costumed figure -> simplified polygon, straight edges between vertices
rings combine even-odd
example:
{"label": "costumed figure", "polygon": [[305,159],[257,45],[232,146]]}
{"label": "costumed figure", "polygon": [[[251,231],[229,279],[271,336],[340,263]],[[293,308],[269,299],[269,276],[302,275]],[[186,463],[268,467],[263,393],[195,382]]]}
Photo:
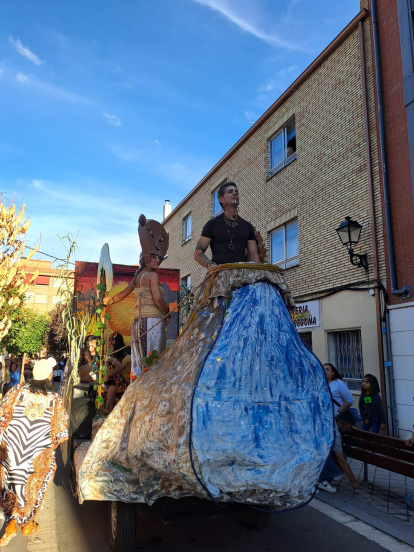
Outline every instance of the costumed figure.
{"label": "costumed figure", "polygon": [[[251,261],[258,263],[265,261],[266,251],[260,233],[256,232],[252,224],[238,215],[239,195],[237,185],[233,182],[225,182],[218,189],[218,199],[223,212],[212,218],[204,225],[194,253],[194,259],[202,266],[209,269],[221,264]],[[212,253],[212,259],[208,258],[205,253],[209,246]],[[260,255],[258,249],[258,244],[260,244]]]}
{"label": "costumed figure", "polygon": [[22,527],[22,535],[28,535],[38,530],[38,526],[34,519],[43,504],[48,489],[53,479],[56,468],[55,453],[56,447],[68,438],[68,418],[61,397],[53,392],[51,380],[56,362],[54,358],[37,361],[33,370],[33,378],[28,384],[20,384],[12,388],[3,399],[0,408],[0,467],[1,489],[0,507],[3,509],[7,523],[4,535],[0,540],[0,546],[5,546],[17,533],[18,527]]}
{"label": "costumed figure", "polygon": [[124,300],[130,293],[135,292],[134,319],[131,332],[132,365],[131,370],[137,378],[142,372],[143,367],[141,359],[147,356],[155,350],[159,355],[166,347],[165,323],[169,321],[168,317],[162,320],[169,312],[169,308],[163,297],[164,291],[160,284],[156,271],[159,267],[168,249],[168,235],[163,226],[154,220],[147,220],[142,213],[139,218],[138,232],[141,244],[142,251],[140,259],[140,266],[132,280],[124,290],[112,297],[104,298],[104,304],[109,305]]}
{"label": "costumed figure", "polygon": [[119,332],[114,332],[109,337],[108,351],[112,354],[107,358],[108,366],[105,376],[106,397],[105,408],[106,412],[110,413],[125,391],[130,381],[131,361],[131,356],[126,354],[124,341],[122,336]]}

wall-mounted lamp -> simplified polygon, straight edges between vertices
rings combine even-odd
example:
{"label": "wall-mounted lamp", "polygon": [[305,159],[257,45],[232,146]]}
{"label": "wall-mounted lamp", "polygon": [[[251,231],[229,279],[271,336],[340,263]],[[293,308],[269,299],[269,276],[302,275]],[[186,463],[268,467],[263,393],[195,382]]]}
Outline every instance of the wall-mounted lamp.
{"label": "wall-mounted lamp", "polygon": [[343,245],[347,247],[350,257],[350,261],[353,265],[365,269],[368,273],[368,267],[367,254],[360,255],[355,253],[353,248],[358,244],[362,226],[357,222],[351,220],[351,217],[347,216],[344,222],[341,223],[336,230]]}

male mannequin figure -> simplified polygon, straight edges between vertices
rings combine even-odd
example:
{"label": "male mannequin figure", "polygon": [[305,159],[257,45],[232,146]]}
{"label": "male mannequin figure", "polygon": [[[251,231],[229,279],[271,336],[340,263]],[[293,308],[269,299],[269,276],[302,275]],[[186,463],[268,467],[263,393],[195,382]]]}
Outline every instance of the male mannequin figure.
{"label": "male mannequin figure", "polygon": [[[237,186],[234,182],[226,182],[220,186],[218,193],[218,197],[223,213],[209,220],[205,225],[198,241],[194,255],[195,260],[202,266],[209,269],[220,264],[246,261],[246,249],[249,261],[260,262],[253,226],[247,221],[241,218],[238,214],[237,210],[239,203],[239,196]],[[213,256],[211,260],[206,257],[205,252],[210,245]]]}

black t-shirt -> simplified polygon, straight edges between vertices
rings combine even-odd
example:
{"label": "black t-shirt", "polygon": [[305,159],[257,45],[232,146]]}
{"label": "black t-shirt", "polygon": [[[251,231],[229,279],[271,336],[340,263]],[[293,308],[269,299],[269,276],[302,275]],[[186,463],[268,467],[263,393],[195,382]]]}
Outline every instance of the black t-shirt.
{"label": "black t-shirt", "polygon": [[[206,237],[211,239],[210,246],[212,253],[212,261],[218,264],[222,264],[236,262],[246,262],[246,249],[248,240],[255,240],[255,236],[253,226],[248,222],[240,217],[237,227],[233,227],[226,224],[224,214],[222,214],[209,220],[205,225],[200,236]],[[229,247],[231,241],[235,249],[231,250]]]}

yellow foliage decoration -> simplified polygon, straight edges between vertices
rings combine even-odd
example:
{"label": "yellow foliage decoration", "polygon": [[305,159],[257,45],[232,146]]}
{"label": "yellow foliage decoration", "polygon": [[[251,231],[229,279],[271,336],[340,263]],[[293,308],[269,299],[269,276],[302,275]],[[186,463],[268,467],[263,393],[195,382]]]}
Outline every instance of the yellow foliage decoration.
{"label": "yellow foliage decoration", "polygon": [[[32,281],[38,276],[38,271],[35,272],[29,281],[25,281],[27,277],[23,267],[27,259],[23,259],[25,247],[25,240],[27,231],[31,223],[29,220],[24,218],[24,214],[26,206],[23,204],[16,214],[16,207],[13,201],[7,208],[2,198],[0,198],[0,341],[4,338],[10,329],[12,323],[10,317],[12,309],[20,307],[23,302],[23,297]],[[27,257],[28,261],[37,250],[37,246]]]}

